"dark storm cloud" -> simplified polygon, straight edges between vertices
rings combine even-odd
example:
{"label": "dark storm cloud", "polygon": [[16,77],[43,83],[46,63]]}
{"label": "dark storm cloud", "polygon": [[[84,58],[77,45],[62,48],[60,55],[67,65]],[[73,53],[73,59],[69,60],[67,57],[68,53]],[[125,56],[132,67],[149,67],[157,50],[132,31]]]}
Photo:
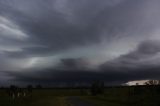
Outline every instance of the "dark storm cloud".
{"label": "dark storm cloud", "polygon": [[32,75],[28,75],[28,73],[23,75],[21,72],[21,74],[17,74],[15,73],[9,75],[15,76],[15,78],[11,80],[13,81],[29,83],[43,83],[41,84],[47,83],[45,84],[52,83],[90,83],[97,80],[108,82],[108,84],[120,84],[128,81],[131,79],[127,77],[129,77],[128,74],[123,73],[119,72],[119,73],[110,72],[106,73],[102,72],[95,72],[91,70],[83,71],[85,70],[78,70],[72,71],[66,70],[68,71],[58,70],[45,70],[45,72],[39,72],[39,76],[37,77],[36,73],[32,73]]}
{"label": "dark storm cloud", "polygon": [[[121,56],[115,59],[108,62],[107,61],[105,65],[104,63],[104,66],[110,64],[110,63],[116,66],[116,65],[123,66],[121,67],[126,66],[128,66],[126,65],[131,66],[129,65],[137,67],[143,65],[147,64],[146,65],[146,66],[156,64],[158,65],[160,61],[157,61],[159,57],[160,53],[159,55],[160,51],[160,41],[158,40],[146,40],[148,41],[143,41],[143,42],[139,44],[136,50],[132,51],[129,53]],[[149,63],[150,62],[152,63]]]}
{"label": "dark storm cloud", "polygon": [[[159,7],[160,1],[158,0],[100,0],[45,0],[0,0],[0,68],[8,73],[10,77],[15,77],[15,81],[30,81],[34,80],[36,81],[40,80],[41,82],[46,81],[67,81],[91,81],[95,79],[103,80],[109,82],[125,82],[131,80],[153,78],[158,78],[159,73],[158,68],[160,63],[159,58],[160,42],[159,32],[160,25],[159,21],[160,17]],[[38,69],[41,71],[38,75],[37,72]],[[152,74],[150,70],[154,70]]]}
{"label": "dark storm cloud", "polygon": [[[110,71],[104,72],[101,70],[96,70],[90,69],[86,67],[86,61],[82,59],[78,58],[79,59],[73,59],[69,58],[71,59],[62,59],[58,66],[52,69],[37,70],[33,71],[17,72],[5,72],[10,76],[15,76],[11,79],[13,82],[24,83],[22,82],[35,84],[38,83],[44,84],[65,83],[90,83],[94,81],[99,80],[107,82],[109,84],[118,84],[123,83],[127,81],[126,77],[128,78],[129,75],[125,73],[121,72],[114,72]],[[38,76],[37,74],[38,72]]]}
{"label": "dark storm cloud", "polygon": [[[12,1],[8,0],[6,1],[1,1],[3,10],[3,16],[7,17],[13,21],[18,25],[27,33],[30,38],[28,43],[32,42],[36,45],[45,46],[50,49],[48,52],[52,51],[56,52],[57,51],[61,51],[70,48],[74,48],[78,46],[82,46],[89,45],[97,43],[100,43],[103,38],[109,40],[114,38],[119,33],[126,31],[130,34],[133,33],[132,35],[136,33],[144,33],[141,29],[145,24],[143,20],[137,18],[144,18],[143,14],[139,13],[134,13],[142,6],[135,2],[126,2],[123,4],[124,0],[107,0],[109,1],[104,0],[100,2],[96,0],[92,0],[92,2],[88,1],[68,1],[66,2],[62,0],[58,1],[54,0],[41,1],[35,0],[37,1],[22,1],[16,0]],[[32,48],[27,49],[23,48],[24,52],[34,52]],[[40,50],[38,51],[43,51],[43,46]],[[135,24],[134,20],[138,21]],[[115,5],[121,5],[116,7]],[[130,7],[126,5],[132,5]],[[7,9],[4,7],[10,7]],[[101,35],[103,33],[106,35]],[[148,25],[145,26],[148,27]],[[146,27],[145,30],[146,33]],[[133,30],[136,29],[136,31]]]}
{"label": "dark storm cloud", "polygon": [[[148,33],[147,29],[151,30],[153,21],[146,23],[146,14],[142,14],[141,11],[143,12],[147,5],[149,1],[144,2],[144,0],[136,1],[130,1],[130,2],[123,0],[103,0],[100,2],[96,0],[92,0],[92,2],[83,0],[81,1],[48,0],[44,2],[44,1],[40,0],[30,1],[25,1],[15,0],[11,1],[9,0],[5,1],[1,0],[1,5],[2,11],[1,9],[2,16],[6,17],[11,20],[19,26],[20,26],[22,31],[23,31],[29,36],[28,40],[28,44],[31,43],[36,47],[24,47],[22,52],[18,52],[17,55],[22,54],[26,55],[33,54],[46,53],[43,51],[48,51],[47,53],[64,52],[67,49],[76,48],[80,46],[83,46],[102,43],[101,42],[102,39],[106,39],[108,42],[112,42],[112,39],[119,37],[125,36],[125,33],[127,33],[127,36],[133,36],[144,35],[144,33]],[[139,10],[141,12],[135,12]],[[14,51],[14,57],[16,54]],[[155,4],[154,2],[151,4]]]}
{"label": "dark storm cloud", "polygon": [[[68,20],[66,18],[67,16],[64,14],[55,10],[53,6],[56,1],[50,0],[49,0],[45,2],[41,1],[25,2],[19,2],[16,5],[17,1],[14,1],[8,4],[11,4],[12,12],[8,17],[10,17],[19,25],[26,30],[27,33],[31,34],[31,38],[30,41],[33,42],[37,43],[41,45],[45,45],[46,46],[51,48],[49,49],[54,49],[54,51],[64,49],[70,47],[87,43],[88,41],[92,42],[97,40],[98,37],[91,31],[90,26],[93,26],[88,23],[89,19],[91,18],[88,18],[88,22],[86,19],[86,24],[84,21],[84,25],[82,24],[83,22],[78,22],[83,20],[82,19],[76,19],[76,21],[72,23],[73,22],[68,22]],[[84,17],[82,13],[82,15],[77,14],[76,18],[77,17],[80,16]],[[18,5],[19,8],[14,7],[16,6]],[[75,5],[78,5],[78,3],[75,3]],[[70,19],[72,16],[69,16]],[[23,5],[21,6],[19,7],[19,5]],[[89,14],[88,16],[85,17],[89,17]],[[31,6],[29,5],[32,4]],[[81,10],[80,13],[82,12]],[[8,11],[7,14],[8,16]],[[15,16],[16,13],[16,18]]]}
{"label": "dark storm cloud", "polygon": [[[100,65],[98,69],[91,69],[84,67],[87,63],[88,62],[83,59],[79,59],[81,58],[75,59],[62,59],[58,66],[53,69],[46,69],[42,71],[29,72],[23,73],[8,73],[14,76],[14,80],[22,82],[30,83],[32,82],[37,83],[35,82],[48,83],[57,83],[55,82],[64,83],[73,83],[77,82],[84,83],[90,83],[96,80],[99,80],[104,81],[109,84],[120,84],[125,83],[129,81],[135,80],[154,79],[159,79],[160,77],[160,66],[159,68],[160,61],[156,61],[160,59],[160,49],[159,44],[160,46],[160,41],[154,40],[147,40],[149,41],[144,41],[137,46],[137,49],[125,55],[123,55],[113,60],[107,62],[101,65]],[[37,75],[38,72],[38,77]]]}
{"label": "dark storm cloud", "polygon": [[88,66],[90,65],[87,59],[80,58],[76,58],[76,59],[71,58],[69,59],[61,59],[61,63],[59,64],[57,68],[59,68],[63,70],[76,70],[74,71],[79,70],[85,70],[90,67]]}
{"label": "dark storm cloud", "polygon": [[[132,72],[123,72],[112,70],[109,71],[109,69],[106,71],[97,72],[92,70],[76,70],[76,68],[73,72],[73,70],[53,70],[55,69],[42,71],[27,73],[12,73],[8,74],[15,77],[10,80],[15,81],[16,81],[20,83],[32,83],[34,84],[39,83],[46,84],[63,83],[90,83],[96,81],[96,80],[103,81],[110,85],[115,84],[121,84],[125,83],[129,81],[136,80],[153,79],[159,79],[160,72],[159,71],[159,66],[158,69],[154,68],[152,68],[145,70],[137,71],[127,70]],[[153,70],[155,71],[150,71]],[[38,72],[38,77],[37,75]]]}
{"label": "dark storm cloud", "polygon": [[159,68],[160,60],[159,62],[160,56],[160,41],[154,40],[148,40],[150,41],[145,41],[139,44],[136,50],[133,51],[127,54],[121,56],[117,58],[107,62],[100,66],[101,69],[105,71],[110,70],[108,71],[119,72],[123,72],[128,74],[128,76],[132,75],[135,77],[130,77],[129,81],[130,80],[148,79],[159,79],[160,77],[160,66]]}

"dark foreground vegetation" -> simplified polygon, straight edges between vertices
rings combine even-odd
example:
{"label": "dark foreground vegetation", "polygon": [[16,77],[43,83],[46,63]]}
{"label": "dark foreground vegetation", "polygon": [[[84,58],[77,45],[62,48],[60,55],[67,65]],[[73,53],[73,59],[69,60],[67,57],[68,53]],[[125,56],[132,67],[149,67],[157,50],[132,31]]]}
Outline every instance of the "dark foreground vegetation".
{"label": "dark foreground vegetation", "polygon": [[32,88],[32,86],[28,86],[27,88],[19,88],[15,86],[11,86],[10,88],[4,88],[0,89],[0,106],[160,106],[160,86],[158,85],[133,86],[129,87],[129,86],[109,87],[104,87],[102,83],[98,85],[96,83],[92,85],[92,87],[87,88],[83,87],[75,88],[40,88],[42,87],[36,88]]}

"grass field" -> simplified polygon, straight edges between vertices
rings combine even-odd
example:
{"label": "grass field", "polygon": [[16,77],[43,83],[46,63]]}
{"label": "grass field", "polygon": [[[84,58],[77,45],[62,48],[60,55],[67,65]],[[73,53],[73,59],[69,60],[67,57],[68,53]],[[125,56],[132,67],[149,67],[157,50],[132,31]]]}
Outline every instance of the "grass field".
{"label": "grass field", "polygon": [[155,90],[151,91],[151,89],[147,90],[146,89],[142,89],[136,94],[129,94],[131,90],[132,92],[133,90],[133,88],[111,88],[104,91],[106,92],[102,95],[92,96],[87,96],[80,98],[82,99],[92,103],[97,106],[160,106],[160,94],[155,92]]}
{"label": "grass field", "polygon": [[[128,94],[134,89],[130,88],[107,88],[103,94],[94,96],[91,96],[89,92],[89,89],[83,89],[83,93],[81,89],[33,89],[32,95],[20,98],[16,98],[14,99],[7,94],[5,89],[1,90],[0,91],[0,106],[160,106],[160,94],[158,93],[154,93],[149,90],[142,91],[142,93],[134,94]],[[90,105],[76,105],[75,101],[78,101],[79,103],[80,104],[86,104],[85,102],[89,103]],[[80,102],[84,102],[85,103],[80,103]]]}

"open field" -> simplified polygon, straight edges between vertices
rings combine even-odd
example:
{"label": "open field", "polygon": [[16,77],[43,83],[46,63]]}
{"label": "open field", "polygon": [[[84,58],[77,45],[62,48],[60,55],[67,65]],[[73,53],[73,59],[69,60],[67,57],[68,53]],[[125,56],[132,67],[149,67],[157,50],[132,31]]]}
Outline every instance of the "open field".
{"label": "open field", "polygon": [[135,87],[137,88],[129,87],[123,87],[121,88],[113,87],[111,88],[105,88],[104,92],[105,93],[94,96],[91,96],[90,91],[90,89],[33,89],[33,91],[31,94],[24,97],[18,97],[13,99],[13,98],[9,96],[6,92],[6,89],[1,89],[0,92],[0,106],[160,106],[160,92],[155,89],[151,88]]}

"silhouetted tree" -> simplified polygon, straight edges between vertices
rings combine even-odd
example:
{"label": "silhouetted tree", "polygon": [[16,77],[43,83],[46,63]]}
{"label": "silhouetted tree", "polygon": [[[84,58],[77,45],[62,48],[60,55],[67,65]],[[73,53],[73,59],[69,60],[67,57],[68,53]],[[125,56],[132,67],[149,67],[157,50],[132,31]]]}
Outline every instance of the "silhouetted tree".
{"label": "silhouetted tree", "polygon": [[91,89],[91,94],[93,95],[102,94],[104,91],[104,83],[99,81],[96,81],[92,84]]}
{"label": "silhouetted tree", "polygon": [[150,89],[153,95],[157,93],[155,92],[160,92],[160,80],[150,80],[146,82],[143,84],[150,86],[151,86]]}
{"label": "silhouetted tree", "polygon": [[18,89],[19,88],[14,85],[11,85],[8,92],[9,96],[10,96],[14,99],[17,95]]}
{"label": "silhouetted tree", "polygon": [[32,85],[28,85],[27,87],[27,91],[30,93],[32,93],[33,87]]}
{"label": "silhouetted tree", "polygon": [[160,85],[160,80],[150,80],[144,83],[146,85]]}

